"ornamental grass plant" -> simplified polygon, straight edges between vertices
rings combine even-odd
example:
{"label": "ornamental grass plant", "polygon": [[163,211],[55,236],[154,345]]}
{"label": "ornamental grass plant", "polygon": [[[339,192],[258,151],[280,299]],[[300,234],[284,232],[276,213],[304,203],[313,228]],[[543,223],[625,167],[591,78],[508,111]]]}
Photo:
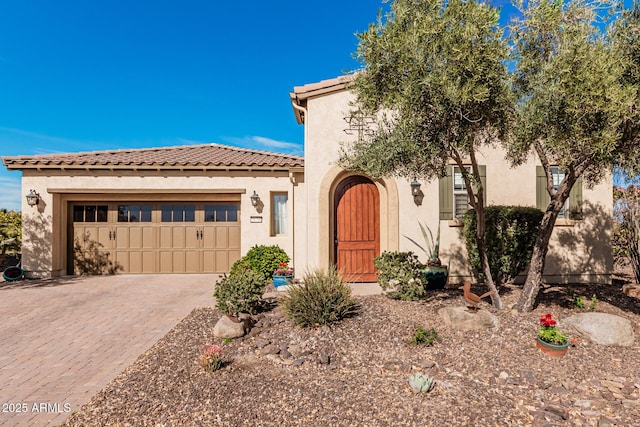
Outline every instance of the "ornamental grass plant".
{"label": "ornamental grass plant", "polygon": [[280,303],[286,315],[298,326],[307,327],[330,324],[356,314],[358,309],[358,303],[352,298],[350,286],[342,278],[340,274],[333,266],[326,271],[319,269],[308,273],[304,276],[302,284],[292,285],[287,293],[281,298]]}

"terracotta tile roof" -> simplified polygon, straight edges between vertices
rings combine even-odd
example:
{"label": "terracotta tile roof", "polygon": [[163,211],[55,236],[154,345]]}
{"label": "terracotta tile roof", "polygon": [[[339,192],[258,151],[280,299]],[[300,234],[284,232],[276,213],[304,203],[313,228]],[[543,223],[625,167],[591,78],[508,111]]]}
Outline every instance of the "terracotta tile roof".
{"label": "terracotta tile roof", "polygon": [[295,116],[298,124],[304,123],[305,119],[304,114],[300,109],[295,107],[296,106],[306,108],[307,100],[309,98],[333,93],[343,91],[349,88],[357,77],[357,73],[345,75],[330,79],[319,81],[321,82],[306,84],[302,86],[295,86],[294,91],[289,94],[293,106]]}
{"label": "terracotta tile roof", "polygon": [[198,145],[156,148],[89,152],[45,155],[2,157],[3,164],[9,169],[21,170],[26,169],[203,169],[249,169],[299,168],[304,166],[304,157],[246,149],[217,144]]}

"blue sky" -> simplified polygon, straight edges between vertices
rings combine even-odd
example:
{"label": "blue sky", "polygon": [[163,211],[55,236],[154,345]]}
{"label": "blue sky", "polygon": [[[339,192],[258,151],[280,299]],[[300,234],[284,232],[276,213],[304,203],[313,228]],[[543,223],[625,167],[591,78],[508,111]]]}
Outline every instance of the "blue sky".
{"label": "blue sky", "polygon": [[[321,2],[302,2],[297,0],[226,2],[199,0],[168,1],[100,0],[23,0],[2,2],[0,6],[0,156],[23,155],[182,145],[215,142],[243,147],[302,154],[303,128],[296,124],[288,96],[293,87],[338,76],[358,66],[351,56],[357,45],[355,33],[365,30],[383,4],[381,0],[325,0]],[[19,210],[21,201],[20,173],[0,167],[0,208]],[[496,0],[493,4],[505,4],[505,0]]]}

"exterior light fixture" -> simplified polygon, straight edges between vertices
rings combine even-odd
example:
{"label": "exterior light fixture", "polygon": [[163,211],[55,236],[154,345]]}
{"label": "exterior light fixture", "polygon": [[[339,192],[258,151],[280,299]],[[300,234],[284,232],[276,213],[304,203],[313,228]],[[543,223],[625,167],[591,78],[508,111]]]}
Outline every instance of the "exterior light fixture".
{"label": "exterior light fixture", "polygon": [[250,196],[252,206],[255,207],[257,207],[260,200],[260,198],[254,189],[253,195]]}
{"label": "exterior light fixture", "polygon": [[38,205],[40,199],[40,195],[34,190],[33,189],[29,191],[31,192],[25,196],[28,204],[30,206],[34,206]]}
{"label": "exterior light fixture", "polygon": [[414,198],[420,196],[421,194],[421,189],[420,191],[421,184],[415,179],[410,183],[411,189],[411,193]]}

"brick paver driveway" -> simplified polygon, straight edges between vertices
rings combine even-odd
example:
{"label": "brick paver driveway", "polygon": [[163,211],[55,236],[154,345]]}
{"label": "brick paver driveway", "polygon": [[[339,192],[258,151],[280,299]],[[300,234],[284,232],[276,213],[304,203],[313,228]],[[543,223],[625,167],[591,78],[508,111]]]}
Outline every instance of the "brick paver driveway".
{"label": "brick paver driveway", "polygon": [[102,388],[163,336],[196,307],[212,306],[213,285],[218,280],[218,275],[120,275],[116,276],[73,277],[40,281],[20,281],[0,284],[0,426],[34,426],[55,425],[64,421],[72,411],[77,410]]}

